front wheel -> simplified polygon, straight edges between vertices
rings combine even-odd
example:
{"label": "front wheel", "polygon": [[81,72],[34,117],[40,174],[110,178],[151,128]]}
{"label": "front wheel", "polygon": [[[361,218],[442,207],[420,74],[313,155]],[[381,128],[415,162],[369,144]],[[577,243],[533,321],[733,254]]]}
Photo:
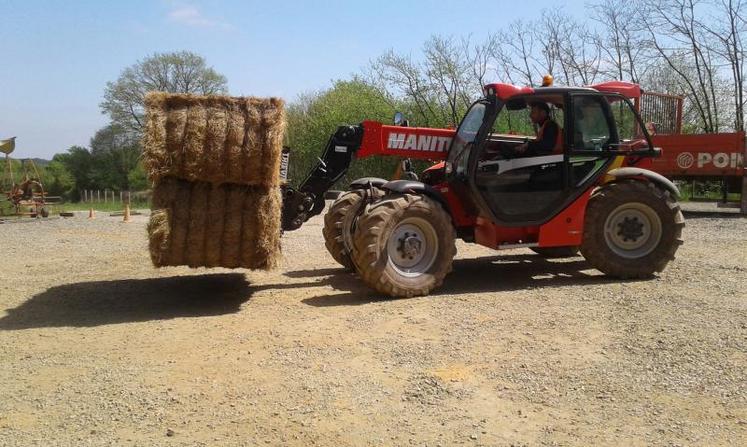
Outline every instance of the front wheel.
{"label": "front wheel", "polygon": [[367,284],[382,293],[395,297],[409,297],[429,294],[432,290],[441,285],[445,276],[451,271],[453,258],[456,253],[455,241],[456,235],[450,216],[439,203],[425,196],[406,194],[384,199],[375,204],[359,218],[354,235],[355,250],[354,255],[355,263],[362,278]]}
{"label": "front wheel", "polygon": [[595,268],[610,276],[626,279],[651,277],[655,272],[661,272],[673,258],[682,241],[682,230],[684,226],[684,218],[678,204],[667,191],[662,190],[652,183],[640,181],[624,181],[603,186],[592,196],[587,207],[583,240],[581,247],[582,254]]}
{"label": "front wheel", "polygon": [[353,270],[354,266],[351,256],[353,250],[352,233],[361,208],[365,206],[364,195],[369,192],[373,194],[373,198],[377,199],[383,196],[383,191],[377,188],[371,188],[366,190],[353,190],[345,192],[336,199],[324,217],[323,235],[325,240],[325,245],[332,257],[346,269]]}

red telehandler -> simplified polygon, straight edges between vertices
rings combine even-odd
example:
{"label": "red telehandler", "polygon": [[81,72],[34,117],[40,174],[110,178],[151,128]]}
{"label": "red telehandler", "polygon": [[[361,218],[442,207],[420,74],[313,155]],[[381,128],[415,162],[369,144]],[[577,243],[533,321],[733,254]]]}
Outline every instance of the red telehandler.
{"label": "red telehandler", "polygon": [[[645,125],[626,94],[638,86],[612,81],[589,88],[561,87],[520,88],[502,83],[484,86],[484,97],[473,103],[456,130],[404,127],[395,117],[395,126],[368,121],[355,126],[340,126],[330,139],[322,157],[299,188],[287,188],[284,193],[283,230],[292,231],[325,208],[324,194],[345,174],[353,158],[384,155],[438,161],[419,176],[409,169],[405,180],[362,178],[351,183],[348,191],[340,195],[325,215],[323,232],[329,253],[343,266],[356,270],[367,284],[382,293],[398,297],[426,295],[439,286],[452,268],[456,238],[495,249],[526,247],[545,257],[573,256],[580,251],[592,266],[608,275],[620,278],[645,278],[663,270],[682,243],[684,220],[676,199],[679,193],[674,183],[647,168],[659,153],[653,146]],[[552,153],[518,157],[513,148],[534,139],[536,128],[528,118],[530,105],[544,102],[560,129],[561,142]]]}

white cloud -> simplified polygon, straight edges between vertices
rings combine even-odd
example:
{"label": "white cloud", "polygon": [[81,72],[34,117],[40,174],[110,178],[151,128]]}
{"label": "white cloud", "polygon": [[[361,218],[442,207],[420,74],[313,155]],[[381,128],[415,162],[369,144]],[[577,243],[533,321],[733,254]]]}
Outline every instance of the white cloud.
{"label": "white cloud", "polygon": [[181,4],[179,5],[174,5],[167,15],[169,21],[192,27],[207,28],[213,28],[218,27],[227,29],[231,28],[231,25],[204,16],[198,8],[192,5]]}

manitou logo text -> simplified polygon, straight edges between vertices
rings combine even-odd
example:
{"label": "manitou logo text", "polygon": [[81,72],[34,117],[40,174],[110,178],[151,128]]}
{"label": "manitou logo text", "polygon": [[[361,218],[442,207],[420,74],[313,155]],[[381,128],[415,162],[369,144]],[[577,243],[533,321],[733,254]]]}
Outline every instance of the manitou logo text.
{"label": "manitou logo text", "polygon": [[743,166],[743,155],[740,153],[714,153],[702,152],[697,154],[697,159],[691,152],[684,152],[677,155],[676,162],[679,168],[684,169],[688,169],[696,165],[697,168],[702,168],[706,166],[711,165],[716,168],[737,168]]}
{"label": "manitou logo text", "polygon": [[437,136],[408,134],[393,132],[389,134],[387,148],[392,149],[411,150],[437,152],[443,152],[447,151],[453,138]]}

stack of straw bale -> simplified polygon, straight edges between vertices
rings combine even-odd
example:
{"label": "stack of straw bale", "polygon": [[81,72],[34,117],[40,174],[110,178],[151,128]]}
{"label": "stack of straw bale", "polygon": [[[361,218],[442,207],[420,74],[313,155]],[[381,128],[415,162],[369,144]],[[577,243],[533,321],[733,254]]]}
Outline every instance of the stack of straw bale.
{"label": "stack of straw bale", "polygon": [[240,98],[151,93],[146,96],[146,118],[143,159],[144,165],[153,184],[153,210],[148,227],[151,258],[155,266],[176,266],[269,269],[277,266],[280,256],[281,197],[280,192],[280,161],[285,121],[283,103],[280,99]]}

